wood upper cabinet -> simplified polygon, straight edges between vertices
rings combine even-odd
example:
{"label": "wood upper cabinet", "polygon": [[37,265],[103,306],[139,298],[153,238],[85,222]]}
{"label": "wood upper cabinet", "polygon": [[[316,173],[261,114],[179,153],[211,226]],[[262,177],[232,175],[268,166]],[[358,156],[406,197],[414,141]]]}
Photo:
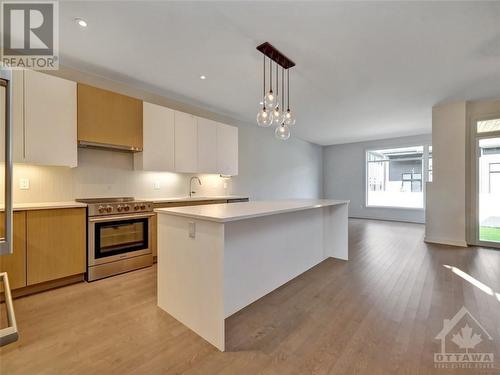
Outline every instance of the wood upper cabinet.
{"label": "wood upper cabinet", "polygon": [[26,215],[27,261],[27,286],[39,283],[84,273],[86,269],[86,213],[85,208],[70,208],[66,209],[59,209],[27,211]]}
{"label": "wood upper cabinet", "polygon": [[175,132],[174,119],[174,111],[165,107],[145,102],[143,102],[143,152],[134,153],[134,168],[138,170],[159,171],[175,171],[174,159],[175,157],[174,146],[174,136]]}
{"label": "wood upper cabinet", "polygon": [[[43,165],[76,167],[77,163],[77,116],[76,83],[46,74],[28,70],[15,70],[13,75],[13,157],[15,162]],[[0,116],[0,131],[3,135],[4,123],[4,116]],[[0,158],[3,161],[3,136],[2,138]]]}
{"label": "wood upper cabinet", "polygon": [[218,173],[217,166],[217,123],[211,120],[202,118],[198,118],[197,140],[198,144],[198,157],[197,164],[198,172],[203,173]]}
{"label": "wood upper cabinet", "polygon": [[[7,272],[11,289],[16,289],[26,286],[26,212],[14,212],[13,219],[13,233],[14,237],[13,242],[13,253],[9,255],[4,255],[0,256],[0,272]],[[0,236],[4,237],[4,214],[3,211],[0,215]],[[0,291],[2,290],[2,286],[0,286]]]}
{"label": "wood upper cabinet", "polygon": [[239,128],[219,123],[217,126],[217,169],[220,174],[233,176],[238,175],[238,129]]}
{"label": "wood upper cabinet", "polygon": [[197,163],[198,165],[197,134],[197,120],[195,116],[181,112],[175,111],[174,117],[175,119],[175,144],[174,148],[175,150],[175,171],[183,173],[194,173],[198,172]]}
{"label": "wood upper cabinet", "polygon": [[83,84],[78,83],[78,142],[99,145],[110,145],[134,151],[142,150],[143,146],[143,105],[141,100]]}

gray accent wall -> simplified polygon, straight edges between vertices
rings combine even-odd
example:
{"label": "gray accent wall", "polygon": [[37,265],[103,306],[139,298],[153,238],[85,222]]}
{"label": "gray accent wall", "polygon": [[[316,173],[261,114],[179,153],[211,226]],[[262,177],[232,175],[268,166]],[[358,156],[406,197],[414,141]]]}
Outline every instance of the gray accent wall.
{"label": "gray accent wall", "polygon": [[425,144],[431,144],[432,135],[422,135],[380,140],[327,146],[323,148],[323,159],[324,197],[334,199],[347,199],[351,201],[349,207],[349,217],[366,218],[425,223],[425,209],[419,209],[365,207],[365,180],[366,176],[365,157],[366,151],[370,149],[393,148]]}

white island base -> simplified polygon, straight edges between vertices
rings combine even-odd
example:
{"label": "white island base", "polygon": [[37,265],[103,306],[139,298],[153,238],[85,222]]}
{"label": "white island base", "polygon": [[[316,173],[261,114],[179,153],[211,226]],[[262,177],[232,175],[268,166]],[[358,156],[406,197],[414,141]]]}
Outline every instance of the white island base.
{"label": "white island base", "polygon": [[158,209],[158,293],[158,306],[220,350],[225,351],[225,319],[236,312],[294,278],[329,257],[348,260],[348,202],[331,200],[301,200],[293,201],[252,202]]}

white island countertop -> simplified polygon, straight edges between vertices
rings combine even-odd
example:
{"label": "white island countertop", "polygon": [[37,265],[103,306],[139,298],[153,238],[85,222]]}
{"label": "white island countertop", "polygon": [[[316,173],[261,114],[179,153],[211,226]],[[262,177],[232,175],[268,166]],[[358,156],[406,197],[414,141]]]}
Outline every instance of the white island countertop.
{"label": "white island countertop", "polygon": [[337,205],[347,204],[350,202],[346,200],[316,199],[304,199],[302,200],[286,200],[264,201],[255,201],[225,204],[219,204],[156,209],[155,211],[160,214],[165,214],[193,218],[222,223],[278,214],[291,212]]}

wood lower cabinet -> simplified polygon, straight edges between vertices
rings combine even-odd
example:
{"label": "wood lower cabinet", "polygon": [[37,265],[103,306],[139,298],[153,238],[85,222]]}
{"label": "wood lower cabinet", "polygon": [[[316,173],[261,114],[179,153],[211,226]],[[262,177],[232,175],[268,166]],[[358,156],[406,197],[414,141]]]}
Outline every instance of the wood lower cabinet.
{"label": "wood lower cabinet", "polygon": [[[14,212],[13,219],[13,232],[14,236],[13,245],[13,254],[0,256],[0,272],[7,272],[11,289],[16,289],[26,286],[27,277],[26,276],[26,212]],[[0,235],[4,237],[4,213],[0,213]],[[4,286],[0,285],[0,292]]]}
{"label": "wood lower cabinet", "polygon": [[35,210],[26,212],[27,265],[27,286],[84,273],[86,269],[86,212],[84,208],[71,208],[67,209]]}

